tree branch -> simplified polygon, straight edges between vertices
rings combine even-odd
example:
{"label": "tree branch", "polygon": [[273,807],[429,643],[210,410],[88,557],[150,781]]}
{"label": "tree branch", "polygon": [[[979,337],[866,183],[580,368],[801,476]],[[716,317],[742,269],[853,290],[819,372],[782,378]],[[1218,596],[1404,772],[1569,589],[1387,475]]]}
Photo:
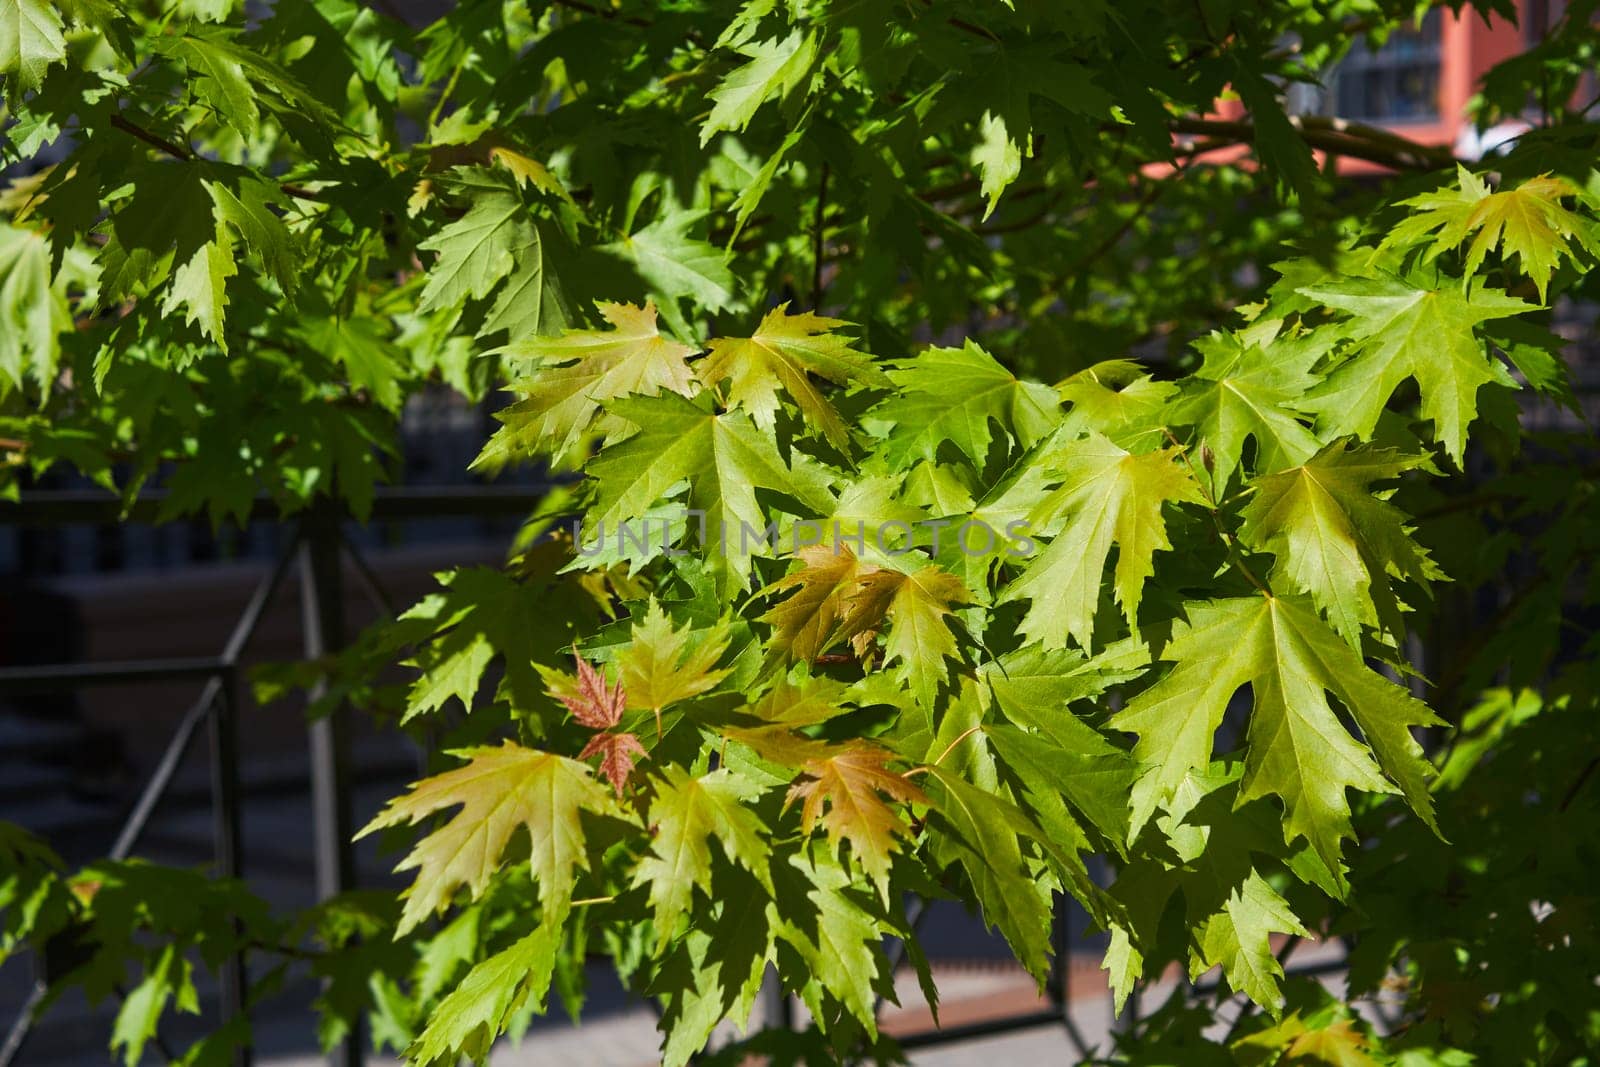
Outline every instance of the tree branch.
{"label": "tree branch", "polygon": [[185,162],[194,160],[194,155],[190,150],[159,136],[127,119],[122,114],[112,114],[110,121],[112,126],[129,134],[173,158]]}

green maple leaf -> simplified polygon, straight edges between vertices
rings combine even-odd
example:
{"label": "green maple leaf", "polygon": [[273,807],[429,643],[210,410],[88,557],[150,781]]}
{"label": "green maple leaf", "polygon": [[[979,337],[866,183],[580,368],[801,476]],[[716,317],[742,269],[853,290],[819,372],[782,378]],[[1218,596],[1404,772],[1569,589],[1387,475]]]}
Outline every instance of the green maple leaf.
{"label": "green maple leaf", "polygon": [[1140,676],[1148,663],[1148,650],[1130,638],[1090,659],[1073,650],[1027,646],[983,665],[978,671],[1004,715],[1013,724],[987,724],[983,731],[1005,764],[1016,773],[1030,792],[1041,798],[1059,791],[1114,847],[1121,851],[1129,830],[1128,796],[1138,775],[1136,762],[1068,708],[1071,702],[1096,696],[1117,684]]}
{"label": "green maple leaf", "polygon": [[[478,331],[480,338],[504,330],[513,343],[530,334],[554,334],[575,318],[564,286],[550,263],[570,248],[558,228],[543,222],[524,200],[519,189],[528,167],[510,167],[510,174],[474,167],[456,168],[441,184],[470,198],[468,212],[419,244],[418,248],[439,253],[430,268],[419,305],[420,311],[457,307],[469,300],[482,300],[499,290]],[[551,196],[548,184],[530,183]],[[516,154],[496,150],[501,161]],[[523,160],[524,165],[539,166],[533,160]]]}
{"label": "green maple leaf", "polygon": [[482,1063],[495,1039],[510,1027],[514,1018],[530,1000],[535,1011],[543,1011],[561,941],[559,923],[546,922],[508,947],[474,965],[458,986],[433,1009],[421,1034],[406,1051],[408,1061],[421,1064],[451,1062],[463,1055]]}
{"label": "green maple leaf", "polygon": [[320,318],[303,323],[296,331],[314,350],[330,356],[343,366],[352,386],[366,390],[377,403],[390,410],[398,410],[403,401],[403,354],[382,332],[382,320],[374,316],[357,315],[346,318]]}
{"label": "green maple leaf", "polygon": [[515,267],[517,250],[533,241],[529,210],[513,186],[483,170],[464,170],[454,185],[471,196],[467,213],[417,245],[420,249],[438,253],[429,271],[418,307],[421,312],[457,306],[468,300],[484,300]]}
{"label": "green maple leaf", "polygon": [[650,990],[664,1000],[660,1028],[664,1035],[661,1061],[665,1067],[681,1067],[702,1050],[715,1027],[729,1018],[743,1026],[749,1018],[773,953],[775,910],[769,893],[750,876],[733,867],[719,864],[716,878],[718,907],[711,922],[689,928],[674,950],[666,956]]}
{"label": "green maple leaf", "polygon": [[410,690],[405,720],[437,710],[453,698],[470,710],[490,663],[499,655],[506,667],[502,687],[519,707],[535,707],[544,689],[535,663],[563,643],[564,630],[551,630],[553,619],[543,612],[541,591],[497,570],[480,566],[438,575],[449,591],[442,596],[428,598],[403,615],[402,619],[436,619],[439,635],[422,646],[410,662],[422,671]]}
{"label": "green maple leaf", "polygon": [[1221,498],[1242,462],[1247,440],[1255,442],[1257,472],[1267,472],[1300,463],[1316,452],[1321,443],[1299,417],[1304,394],[1319,383],[1309,370],[1324,354],[1325,346],[1305,338],[1278,337],[1266,329],[1254,328],[1241,334],[1214,333],[1194,345],[1203,356],[1202,366],[1182,385],[1169,415],[1174,424],[1193,426],[1213,457],[1213,495]]}
{"label": "green maple leaf", "polygon": [[600,253],[619,258],[632,267],[643,281],[650,296],[660,300],[664,313],[677,332],[688,335],[687,323],[678,313],[678,301],[686,298],[697,308],[705,312],[716,312],[732,307],[736,301],[735,282],[727,263],[728,255],[708,242],[688,235],[688,231],[705,217],[704,211],[670,212],[619,241],[600,247]]}
{"label": "green maple leaf", "polygon": [[216,226],[214,239],[200,246],[187,261],[179,264],[173,270],[161,310],[166,315],[183,308],[186,322],[195,323],[225,352],[229,349],[224,336],[225,312],[228,302],[226,287],[227,279],[237,274],[232,237],[228,228],[219,222]]}
{"label": "green maple leaf", "polygon": [[972,882],[985,922],[999,929],[1026,970],[1043,983],[1049,970],[1051,912],[1049,891],[1034,874],[1023,857],[1022,840],[1042,838],[1042,834],[1014,804],[937,766],[930,767],[933,808],[929,818],[944,828],[935,845],[936,854],[943,863],[959,862]]}
{"label": "green maple leaf", "polygon": [[356,837],[363,837],[385,827],[416,823],[443,809],[460,806],[462,810],[416,844],[396,870],[418,870],[409,889],[397,932],[403,934],[448,905],[458,887],[466,887],[474,898],[481,895],[500,866],[501,856],[517,828],[527,828],[532,871],[536,879],[544,923],[559,925],[568,913],[576,870],[588,868],[587,844],[579,813],[621,814],[611,795],[584,764],[553,754],[525,748],[506,741],[499,748],[485,746],[451,752],[467,764],[414,784],[406,794],[393,799]]}
{"label": "green maple leaf", "polygon": [[651,710],[657,714],[670,705],[708,692],[732,672],[728,669],[713,669],[729,645],[730,631],[725,622],[706,630],[690,650],[689,643],[694,631],[692,623],[676,629],[660,604],[652,600],[643,618],[632,627],[631,640],[618,658],[620,676],[630,707]]}
{"label": "green maple leaf", "polygon": [[1020,175],[1023,156],[1022,148],[1011,136],[1004,117],[991,111],[985,111],[978,125],[978,140],[972,152],[971,160],[981,176],[980,191],[987,203],[984,214],[985,220],[993,212],[1003,191]]}
{"label": "green maple leaf", "polygon": [[900,393],[875,407],[870,416],[896,424],[882,445],[883,456],[895,470],[911,466],[917,459],[937,460],[940,446],[948,442],[979,468],[984,464],[992,439],[991,420],[1023,447],[1030,447],[1049,433],[1061,420],[1060,405],[1052,389],[1041,384],[1021,381],[970,340],[961,348],[931,348],[912,360],[900,361],[889,374]]}
{"label": "green maple leaf", "polygon": [[29,378],[44,390],[55,377],[60,354],[60,336],[72,327],[72,313],[62,286],[52,274],[49,243],[44,236],[27,229],[0,223],[0,386],[7,380],[20,389]]}
{"label": "green maple leaf", "polygon": [[1264,167],[1277,181],[1281,190],[1301,198],[1314,198],[1317,194],[1318,166],[1309,146],[1291,121],[1280,98],[1280,88],[1235,53],[1231,86],[1248,109],[1253,123],[1253,149]]}
{"label": "green maple leaf", "polygon": [[198,995],[193,983],[192,962],[179,953],[177,944],[169,943],[160,952],[155,962],[123,999],[113,1024],[109,1047],[112,1052],[122,1048],[124,1064],[133,1067],[140,1062],[146,1044],[156,1035],[159,1023],[168,1003],[173,1001],[179,1010],[194,1014],[199,1014]]}
{"label": "green maple leaf", "polygon": [[837,998],[871,1036],[877,1033],[875,990],[891,991],[881,942],[886,930],[867,908],[849,872],[827,850],[815,849],[790,855],[787,862],[773,865],[778,918],[776,928],[780,938],[795,949],[811,977],[801,992],[816,1018],[827,1019],[819,994],[824,989]]}
{"label": "green maple leaf", "polygon": [[817,35],[797,30],[784,39],[773,38],[744,48],[749,61],[727,74],[710,94],[715,106],[701,128],[700,142],[703,147],[719,131],[743,131],[763,103],[774,96],[790,97],[809,74],[817,55]]}
{"label": "green maple leaf", "polygon": [[1352,278],[1300,288],[1299,292],[1350,316],[1337,326],[1355,341],[1353,357],[1336,368],[1305,403],[1318,414],[1318,429],[1333,435],[1354,434],[1369,440],[1394,390],[1408,377],[1416,380],[1421,394],[1420,416],[1433,422],[1434,436],[1458,464],[1462,459],[1468,427],[1477,416],[1477,392],[1486,383],[1515,388],[1515,381],[1491,356],[1473,328],[1479,323],[1528,311],[1532,306],[1472,279],[1464,288],[1458,279],[1440,277],[1438,289],[1387,273],[1374,279]]}
{"label": "green maple leaf", "polygon": [[709,387],[728,381],[728,403],[749,410],[758,425],[770,431],[775,424],[782,390],[835,447],[844,450],[849,447],[850,433],[838,412],[810,378],[811,374],[841,386],[858,385],[887,386],[890,379],[874,366],[870,356],[852,349],[850,340],[834,332],[849,323],[808,312],[790,315],[784,303],[766,314],[751,338],[722,338],[709,342],[709,355],[696,366],[696,376]]}
{"label": "green maple leaf", "polygon": [[655,783],[647,818],[654,828],[650,854],[641,860],[633,875],[634,885],[647,886],[660,948],[674,935],[678,918],[690,911],[695,887],[712,900],[712,839],[719,843],[729,861],[741,865],[771,892],[767,862],[770,850],[762,822],[751,807],[763,791],[760,785],[726,767],[694,779],[683,769],[669,764]]}
{"label": "green maple leaf", "polygon": [[715,414],[702,405],[668,393],[654,398],[633,397],[612,402],[607,411],[638,426],[638,433],[604,449],[585,469],[596,481],[596,496],[586,524],[591,529],[619,529],[619,524],[633,523],[678,483],[688,480],[690,506],[704,512],[706,547],[716,546],[711,561],[722,582],[740,590],[749,587],[749,558],[768,549],[759,536],[766,526],[754,491],[759,488],[786,493],[803,501],[817,499],[817,493],[786,466],[775,445],[742,413]]}
{"label": "green maple leaf", "polygon": [[[660,335],[655,305],[599,304],[600,315],[612,326],[607,330],[571,330],[558,337],[531,338],[507,347],[507,358],[531,364],[531,374],[510,386],[520,399],[496,415],[505,424],[485,446],[473,466],[493,466],[543,453],[560,460],[570,457],[599,414],[604,403],[634,394],[652,395],[662,390],[691,395],[693,376],[686,359],[694,350]],[[602,431],[626,429],[626,422],[601,419],[597,428]]]}
{"label": "green maple leaf", "polygon": [[899,675],[908,681],[912,692],[923,706],[933,708],[937,690],[948,674],[947,660],[960,660],[960,652],[947,620],[955,605],[968,603],[972,597],[960,578],[930,564],[908,574],[884,570],[868,579],[864,597],[884,604],[883,612],[891,624],[884,644],[884,664],[899,662]]}
{"label": "green maple leaf", "polygon": [[[1248,683],[1253,697],[1241,800],[1271,793],[1284,800],[1286,842],[1303,835],[1331,871],[1340,871],[1341,841],[1352,834],[1346,790],[1395,791],[1380,771],[1386,772],[1419,815],[1433,826],[1432,804],[1426,786],[1431,770],[1410,730],[1440,723],[1427,706],[1376,673],[1322,621],[1310,603],[1293,598],[1260,596],[1188,605],[1188,622],[1178,624],[1161,657],[1175,664],[1170,672],[1111,719],[1110,726],[1139,735],[1132,754],[1148,768],[1134,791],[1133,830],[1136,835],[1158,805],[1168,801],[1189,773],[1211,763],[1213,737],[1234,694]],[[1365,745],[1349,734],[1328,702],[1327,693],[1337,698],[1367,740]]]}
{"label": "green maple leaf", "polygon": [[1338,440],[1298,467],[1257,478],[1250,484],[1253,493],[1241,516],[1240,537],[1247,543],[1277,556],[1272,578],[1294,592],[1307,593],[1352,646],[1359,649],[1363,625],[1383,624],[1393,635],[1400,632],[1399,607],[1390,584],[1390,575],[1420,582],[1444,576],[1404,527],[1404,513],[1371,491],[1373,483],[1392,480],[1427,461],[1392,450],[1366,447],[1351,448],[1349,439]]}
{"label": "green maple leaf", "polygon": [[1040,640],[1048,647],[1061,647],[1069,636],[1086,649],[1091,646],[1102,575],[1113,544],[1120,550],[1112,587],[1130,625],[1135,625],[1144,582],[1153,572],[1154,551],[1171,548],[1161,510],[1169,503],[1202,501],[1199,489],[1175,448],[1141,454],[1133,454],[1097,435],[1068,443],[1041,460],[1060,474],[1062,484],[1032,511],[1033,528],[1043,531],[1064,522],[1047,547],[1001,595],[1002,600],[1030,599],[1032,603],[1019,628],[1031,640]]}
{"label": "green maple leaf", "polygon": [[1275,934],[1309,935],[1285,900],[1252,864],[1252,852],[1272,852],[1273,841],[1257,834],[1252,822],[1232,813],[1238,768],[1215,765],[1185,773],[1168,802],[1169,813],[1158,821],[1171,851],[1170,861],[1142,855],[1126,865],[1110,892],[1125,905],[1126,926],[1115,926],[1107,959],[1119,1008],[1144,969],[1144,948],[1155,944],[1167,903],[1174,893],[1182,894],[1188,930],[1190,980],[1219,965],[1230,985],[1276,1016],[1284,1001],[1278,985],[1284,973],[1270,942]]}
{"label": "green maple leaf", "polygon": [[1111,360],[1094,365],[1069,377],[1056,385],[1058,396],[1071,405],[1063,423],[1063,432],[1073,437],[1097,432],[1126,448],[1146,446],[1161,436],[1167,406],[1179,389],[1174,383],[1154,380],[1137,361]]}
{"label": "green maple leaf", "polygon": [[23,92],[39,89],[50,66],[66,59],[65,24],[55,4],[41,0],[0,0],[0,74],[5,74],[7,99],[14,104],[20,100]]}
{"label": "green maple leaf", "polygon": [[160,51],[181,61],[188,67],[195,94],[245,138],[255,137],[261,124],[257,90],[246,73],[246,64],[252,60],[251,54],[218,37],[185,34],[158,39],[156,46]]}
{"label": "green maple leaf", "polygon": [[1592,254],[1600,254],[1593,223],[1562,206],[1561,200],[1577,196],[1579,190],[1566,180],[1546,174],[1521,182],[1517,187],[1493,192],[1476,176],[1458,164],[1458,187],[1423,194],[1401,202],[1417,210],[1399,223],[1385,240],[1385,246],[1415,244],[1434,236],[1425,256],[1430,260],[1446,249],[1458,247],[1471,238],[1465,264],[1465,274],[1475,274],[1489,251],[1499,247],[1504,255],[1517,255],[1523,272],[1536,284],[1542,303],[1546,298],[1549,279],[1562,258],[1576,260],[1577,254],[1569,242],[1574,240]]}

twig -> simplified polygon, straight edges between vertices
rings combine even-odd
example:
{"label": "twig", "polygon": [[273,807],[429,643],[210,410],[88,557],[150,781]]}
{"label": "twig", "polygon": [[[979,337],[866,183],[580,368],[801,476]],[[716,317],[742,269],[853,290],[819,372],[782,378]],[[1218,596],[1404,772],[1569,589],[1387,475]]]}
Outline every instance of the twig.
{"label": "twig", "polygon": [[648,27],[652,25],[651,20],[636,16],[629,16],[594,6],[581,0],[551,0],[553,6],[564,7],[579,11],[609,20],[618,21],[631,25],[641,27]]}
{"label": "twig", "polygon": [[155,134],[148,130],[130,121],[120,114],[113,114],[110,119],[110,124],[174,158],[181,161],[192,161],[194,157],[193,153],[187,149]]}

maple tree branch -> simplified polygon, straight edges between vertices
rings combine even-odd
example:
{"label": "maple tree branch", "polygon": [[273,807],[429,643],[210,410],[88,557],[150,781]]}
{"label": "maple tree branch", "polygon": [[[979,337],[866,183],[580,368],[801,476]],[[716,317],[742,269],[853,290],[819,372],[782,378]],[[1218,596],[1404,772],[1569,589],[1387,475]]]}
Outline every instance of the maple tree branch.
{"label": "maple tree branch", "polygon": [[[1379,128],[1337,117],[1290,115],[1289,120],[1309,146],[1332,153],[1358,158],[1394,168],[1428,171],[1454,164],[1458,160],[1449,148],[1424,144]],[[1257,126],[1253,121],[1179,117],[1170,123],[1173,133],[1206,136],[1219,142],[1212,147],[1222,147],[1229,143],[1255,143]]]}
{"label": "maple tree branch", "polygon": [[654,24],[648,19],[638,16],[623,15],[619,12],[608,10],[592,5],[581,0],[551,0],[552,6],[563,7],[582,12],[612,21],[618,21],[638,27],[649,27]]}
{"label": "maple tree branch", "polygon": [[188,162],[194,159],[193,153],[187,149],[152,132],[128,120],[120,113],[111,115],[110,124],[177,160]]}
{"label": "maple tree branch", "polygon": [[[194,162],[196,157],[191,151],[172,141],[168,140],[118,114],[111,115],[110,124],[178,161],[185,162]],[[295,198],[328,203],[326,195],[298,184],[287,182],[278,182],[278,187],[285,193]]]}

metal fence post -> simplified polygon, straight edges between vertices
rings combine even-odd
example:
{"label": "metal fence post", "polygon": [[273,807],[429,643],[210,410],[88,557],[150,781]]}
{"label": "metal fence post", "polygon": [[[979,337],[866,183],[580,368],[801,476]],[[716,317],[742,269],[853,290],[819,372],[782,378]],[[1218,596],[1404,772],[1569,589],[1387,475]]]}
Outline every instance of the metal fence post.
{"label": "metal fence post", "polygon": [[[242,842],[237,714],[239,706],[238,669],[230,664],[221,678],[210,712],[210,726],[214,851],[217,873],[221,878],[242,879]],[[248,980],[244,950],[242,946],[221,964],[220,972],[220,1016],[224,1021],[247,1016]],[[252,1058],[250,1046],[242,1044],[235,1048],[234,1061],[236,1067],[249,1067]]]}
{"label": "metal fence post", "polygon": [[[353,832],[349,786],[349,740],[346,710],[338,706],[309,724],[309,743],[317,898],[325,900],[355,886],[352,840]],[[339,650],[345,642],[340,523],[342,517],[335,504],[319,501],[308,515],[304,525],[301,564],[301,591],[305,656],[314,660]],[[362,1028],[358,1024],[329,1055],[334,1067],[360,1067],[364,1059]],[[310,694],[313,701],[325,695],[325,686],[318,684]]]}

